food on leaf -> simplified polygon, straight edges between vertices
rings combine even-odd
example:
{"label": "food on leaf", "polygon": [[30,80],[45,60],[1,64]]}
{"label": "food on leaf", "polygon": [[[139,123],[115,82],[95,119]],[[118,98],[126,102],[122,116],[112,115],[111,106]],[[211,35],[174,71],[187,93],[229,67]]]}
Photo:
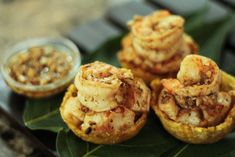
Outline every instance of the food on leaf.
{"label": "food on leaf", "polygon": [[77,75],[74,80],[74,84],[70,86],[64,97],[60,110],[63,119],[71,130],[78,136],[82,138],[83,140],[99,144],[110,144],[119,143],[128,139],[136,135],[144,125],[146,120],[150,105],[150,100],[151,94],[149,89],[142,80],[134,77],[131,71],[123,68],[120,69],[104,63],[96,61],[92,63],[81,66]]}
{"label": "food on leaf", "polygon": [[221,139],[233,129],[235,117],[235,99],[234,94],[235,88],[231,85],[235,83],[235,78],[224,72],[221,72],[215,62],[208,58],[197,55],[187,55],[182,62],[176,79],[164,79],[161,81],[162,85],[162,89],[155,86],[161,86],[159,80],[152,82],[153,92],[152,107],[160,119],[165,129],[171,134],[177,138],[185,142],[198,144],[203,143],[212,143]]}
{"label": "food on leaf", "polygon": [[144,17],[140,16],[135,16],[133,20],[129,22],[130,33],[123,38],[122,43],[122,49],[119,51],[118,56],[119,60],[123,67],[131,69],[136,76],[141,77],[144,81],[148,83],[155,78],[163,78],[168,77],[175,76],[179,68],[181,62],[184,57],[189,54],[197,53],[198,49],[197,45],[190,36],[184,33],[184,20],[181,16],[173,15],[169,12],[165,10],[161,10]]}

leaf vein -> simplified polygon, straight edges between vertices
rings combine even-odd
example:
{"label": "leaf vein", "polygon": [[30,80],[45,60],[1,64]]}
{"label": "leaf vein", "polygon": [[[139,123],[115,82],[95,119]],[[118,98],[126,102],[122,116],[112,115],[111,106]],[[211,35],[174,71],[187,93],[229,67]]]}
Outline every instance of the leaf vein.
{"label": "leaf vein", "polygon": [[71,157],[74,157],[73,153],[69,146],[68,141],[69,138],[66,132],[66,144],[67,148],[69,151]]}
{"label": "leaf vein", "polygon": [[84,153],[83,157],[87,157],[99,149],[103,147],[103,145],[100,145],[96,147],[89,151],[85,154]]}
{"label": "leaf vein", "polygon": [[187,144],[179,150],[173,157],[178,157],[186,148],[187,150],[187,147],[191,144]]}
{"label": "leaf vein", "polygon": [[58,113],[59,111],[59,109],[57,109],[49,113],[43,115],[35,118],[28,121],[25,121],[25,123],[27,126],[33,123],[35,123],[43,120]]}

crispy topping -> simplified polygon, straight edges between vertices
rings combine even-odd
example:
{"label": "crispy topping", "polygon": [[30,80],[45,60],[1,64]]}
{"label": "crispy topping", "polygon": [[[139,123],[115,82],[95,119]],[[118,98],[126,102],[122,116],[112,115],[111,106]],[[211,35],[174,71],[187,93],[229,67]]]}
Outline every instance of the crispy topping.
{"label": "crispy topping", "polygon": [[188,55],[181,63],[180,71],[178,72],[177,79],[164,79],[161,81],[164,87],[161,93],[159,101],[159,106],[160,110],[166,113],[170,119],[172,119],[178,122],[190,125],[206,127],[211,126],[215,126],[223,121],[232,105],[232,96],[231,92],[226,92],[220,91],[220,85],[221,81],[220,78],[220,71],[217,65],[213,61],[208,58],[196,55]]}
{"label": "crispy topping", "polygon": [[39,85],[43,85],[51,83],[61,79],[66,76],[69,72],[72,66],[72,58],[68,54],[57,49],[53,47],[45,46],[41,46],[43,47],[34,47],[29,49],[24,52],[21,52],[11,57],[8,64],[9,73],[12,78],[16,81],[24,84]]}
{"label": "crispy topping", "polygon": [[[139,68],[143,72],[148,72],[154,75],[156,74],[159,75],[173,73],[178,72],[179,68],[181,62],[184,57],[189,54],[197,53],[197,46],[194,42],[189,36],[184,33],[184,19],[179,16],[171,14],[170,12],[165,10],[160,10],[162,11],[157,11],[144,17],[140,16],[136,16],[133,20],[129,22],[130,33],[125,37],[124,37],[122,45],[123,46],[122,50],[118,53],[118,57],[122,64],[136,72],[137,70],[137,76]],[[144,76],[138,76],[144,78]],[[138,68],[138,70],[135,69]]]}
{"label": "crispy topping", "polygon": [[[96,134],[94,135],[105,134],[110,135],[114,133],[120,132],[133,126],[138,119],[140,115],[148,111],[150,107],[150,91],[143,81],[137,78],[134,78],[130,70],[126,69],[120,69],[104,63],[97,61],[93,63],[81,66],[77,75],[74,82],[77,90],[76,95],[74,94],[74,102],[67,101],[67,103],[65,106],[65,111],[77,111],[71,114],[75,117],[80,115],[82,117],[80,125],[80,129],[86,134]],[[71,107],[71,109],[67,108]]]}

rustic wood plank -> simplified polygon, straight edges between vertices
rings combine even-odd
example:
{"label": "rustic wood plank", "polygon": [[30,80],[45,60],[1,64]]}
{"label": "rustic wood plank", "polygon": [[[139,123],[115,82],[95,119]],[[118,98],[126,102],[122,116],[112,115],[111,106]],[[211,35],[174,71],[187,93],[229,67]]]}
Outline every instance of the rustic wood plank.
{"label": "rustic wood plank", "polygon": [[132,1],[127,3],[119,5],[120,6],[115,6],[109,9],[107,13],[107,18],[112,21],[112,22],[116,24],[123,29],[127,29],[127,22],[132,19],[134,15],[146,15],[158,9],[157,7],[153,7],[153,6],[145,2],[141,1]]}
{"label": "rustic wood plank", "polygon": [[119,35],[121,32],[119,29],[114,26],[104,19],[102,18],[101,18],[83,24],[74,28],[71,32],[69,32],[67,36],[76,43],[76,44],[87,52],[90,53],[94,51],[103,43],[109,39]]}
{"label": "rustic wood plank", "polygon": [[173,12],[183,16],[187,16],[197,11],[205,6],[206,0],[174,0],[148,0],[151,2],[159,6],[160,6],[165,9],[169,9]]}
{"label": "rustic wood plank", "polygon": [[[23,135],[30,141],[33,146],[35,150],[34,155],[44,156],[51,157],[56,157],[53,151],[47,148],[46,145],[41,143],[41,141],[39,141],[39,138],[36,138],[35,135],[26,128],[25,127],[25,126],[20,123],[19,122],[16,118],[14,114],[11,114],[7,111],[2,108],[2,106],[0,106],[0,115],[5,117],[9,123],[11,128],[12,128],[18,131]],[[47,140],[50,139],[52,138],[47,138]],[[44,134],[46,134],[45,131]]]}
{"label": "rustic wood plank", "polygon": [[[16,94],[11,91],[4,81],[1,74],[0,75],[0,114],[5,116],[9,121],[11,124],[11,126],[18,130],[30,139],[35,146],[36,147],[47,156],[50,157],[55,157],[55,155],[48,149],[48,145],[47,147],[39,141],[39,138],[36,138],[34,133],[25,128],[22,117],[23,113],[23,109],[25,101],[25,98]],[[44,134],[48,134],[46,133],[44,132]]]}
{"label": "rustic wood plank", "polygon": [[163,8],[168,9],[175,13],[186,17],[206,7],[208,7],[207,13],[205,15],[205,21],[209,23],[212,22],[219,20],[223,18],[228,15],[228,12],[227,7],[226,7],[215,1],[203,0],[161,0],[148,0],[151,2]]}

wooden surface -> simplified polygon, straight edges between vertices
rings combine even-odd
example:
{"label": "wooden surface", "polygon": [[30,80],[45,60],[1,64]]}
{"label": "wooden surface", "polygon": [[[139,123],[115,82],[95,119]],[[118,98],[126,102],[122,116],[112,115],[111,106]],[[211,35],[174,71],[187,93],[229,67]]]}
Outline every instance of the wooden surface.
{"label": "wooden surface", "polygon": [[0,63],[1,65],[2,57],[6,49],[16,42],[34,37],[53,36],[60,36],[70,31],[75,24],[79,24],[86,21],[97,17],[102,15],[108,5],[108,0],[97,0],[93,1],[81,0],[4,0],[2,3],[0,0]]}

